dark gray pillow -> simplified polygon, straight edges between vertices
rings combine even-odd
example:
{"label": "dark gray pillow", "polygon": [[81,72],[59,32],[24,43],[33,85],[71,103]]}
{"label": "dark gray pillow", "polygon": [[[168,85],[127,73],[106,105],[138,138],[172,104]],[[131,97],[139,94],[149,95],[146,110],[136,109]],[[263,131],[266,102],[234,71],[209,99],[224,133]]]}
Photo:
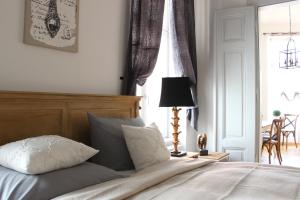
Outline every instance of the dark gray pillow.
{"label": "dark gray pillow", "polygon": [[110,180],[124,177],[119,174],[115,171],[99,165],[87,162],[82,164],[69,168],[59,170],[39,175],[29,175],[20,173],[10,169],[6,168],[0,166],[0,200],[46,200],[51,199],[76,190],[81,189],[85,187],[97,184]]}
{"label": "dark gray pillow", "polygon": [[92,157],[92,162],[108,167],[115,170],[130,170],[134,169],[134,166],[127,148],[121,125],[128,125],[142,127],[145,125],[141,118],[132,118],[128,119],[114,118],[104,118],[96,117],[88,113],[88,118],[90,126],[90,130],[91,144],[92,147],[99,150],[99,153]]}

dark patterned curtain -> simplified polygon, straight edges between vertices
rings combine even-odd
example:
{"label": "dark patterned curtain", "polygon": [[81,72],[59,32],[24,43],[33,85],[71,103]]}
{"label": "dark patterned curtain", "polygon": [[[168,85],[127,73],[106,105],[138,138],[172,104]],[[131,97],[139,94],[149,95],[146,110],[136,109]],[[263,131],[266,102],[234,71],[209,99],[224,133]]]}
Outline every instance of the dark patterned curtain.
{"label": "dark patterned curtain", "polygon": [[162,30],[164,7],[164,0],[132,0],[131,5],[131,15],[130,30],[127,62],[124,76],[122,92],[123,95],[135,95],[136,91],[136,84],[143,85],[145,84],[147,78],[150,76],[154,69],[156,62],[159,50],[161,38]]}
{"label": "dark patterned curtain", "polygon": [[[189,77],[191,81],[192,91],[193,96],[195,104],[197,104],[197,68],[196,47],[195,24],[194,0],[173,0],[173,4],[174,20],[176,36],[178,44],[178,48],[182,64],[183,72],[185,76]],[[199,109],[197,107],[188,111],[188,117],[191,122],[193,127],[197,130]]]}

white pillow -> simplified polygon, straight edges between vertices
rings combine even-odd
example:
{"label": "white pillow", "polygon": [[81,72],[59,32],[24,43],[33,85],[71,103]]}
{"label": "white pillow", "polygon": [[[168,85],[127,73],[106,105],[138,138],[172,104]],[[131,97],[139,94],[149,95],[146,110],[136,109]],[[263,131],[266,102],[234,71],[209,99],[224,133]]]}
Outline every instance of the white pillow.
{"label": "white pillow", "polygon": [[164,142],[162,135],[157,126],[154,123],[147,127],[138,127],[122,125],[122,127],[125,139],[130,155],[135,166],[136,170],[140,170],[157,163],[171,159],[170,158],[170,153],[167,148]]}
{"label": "white pillow", "polygon": [[6,144],[7,145],[0,146],[0,165],[26,174],[39,174],[63,168],[74,166],[81,163],[85,161],[97,153],[98,151],[81,143],[56,135],[48,135],[46,136],[42,136],[30,138]]}

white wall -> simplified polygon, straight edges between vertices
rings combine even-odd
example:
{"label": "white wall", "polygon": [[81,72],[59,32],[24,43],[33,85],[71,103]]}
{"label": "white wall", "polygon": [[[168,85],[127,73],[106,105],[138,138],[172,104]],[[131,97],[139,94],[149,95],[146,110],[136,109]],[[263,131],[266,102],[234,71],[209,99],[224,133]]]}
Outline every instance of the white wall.
{"label": "white wall", "polygon": [[[209,106],[212,100],[213,96],[213,90],[212,85],[208,84],[211,82],[207,79],[212,76],[212,72],[210,66],[210,59],[208,59],[210,52],[210,43],[209,41],[211,12],[210,11],[210,0],[203,0],[199,1],[195,1],[195,18],[196,38],[198,70],[198,95],[199,117],[198,125],[199,129],[197,132],[187,125],[186,147],[188,151],[197,151],[196,145],[197,133],[208,133],[208,128],[211,124],[207,121],[209,117],[210,113]],[[212,138],[208,138],[208,142],[212,142]]]}
{"label": "white wall", "polygon": [[119,78],[122,74],[125,61],[125,55],[127,43],[127,38],[129,18],[129,0],[96,0],[80,1],[79,14],[79,53],[70,53],[44,48],[26,45],[22,41],[23,35],[24,13],[24,1],[16,0],[1,1],[0,12],[0,31],[1,35],[0,40],[0,90],[58,92],[87,93],[112,94],[119,94],[121,82]]}

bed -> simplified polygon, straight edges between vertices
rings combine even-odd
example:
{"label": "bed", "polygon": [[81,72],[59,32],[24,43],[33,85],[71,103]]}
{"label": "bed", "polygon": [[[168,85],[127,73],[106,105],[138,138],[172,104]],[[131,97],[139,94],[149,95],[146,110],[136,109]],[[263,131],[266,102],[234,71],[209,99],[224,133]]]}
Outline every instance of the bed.
{"label": "bed", "polygon": [[239,200],[246,200],[250,199],[261,200],[282,200],[286,199],[291,200],[299,199],[300,195],[300,173],[299,169],[295,168],[280,167],[261,165],[254,163],[235,163],[217,162],[201,159],[175,159],[155,165],[154,165],[127,178],[113,180],[64,195],[55,199],[57,200],[92,199],[110,200],[114,199],[147,200],[183,200],[203,200],[218,200],[222,199]]}
{"label": "bed", "polygon": [[[261,165],[256,163],[225,163],[202,159],[183,158],[181,159],[173,159],[156,164],[139,171],[129,176],[123,176],[74,190],[56,197],[57,200],[84,199],[131,199],[135,200],[154,199],[257,199],[300,199],[300,168],[281,167]],[[87,118],[88,112],[98,116],[111,117],[134,118],[138,116],[140,97],[120,96],[110,96],[67,94],[16,92],[9,92],[1,91],[0,96],[0,144],[4,144],[29,137],[58,133],[63,136],[89,145],[89,128]],[[50,191],[51,187],[45,189]],[[0,199],[3,199],[0,193]]]}

